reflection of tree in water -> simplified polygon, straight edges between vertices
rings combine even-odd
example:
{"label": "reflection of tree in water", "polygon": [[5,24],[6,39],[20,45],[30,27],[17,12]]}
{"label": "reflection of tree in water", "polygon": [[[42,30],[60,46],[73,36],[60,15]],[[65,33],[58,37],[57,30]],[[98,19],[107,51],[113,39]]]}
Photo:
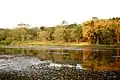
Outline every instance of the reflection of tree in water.
{"label": "reflection of tree in water", "polygon": [[71,52],[73,53],[70,54],[72,60],[77,64],[83,63],[82,62],[83,58],[82,51],[79,51],[75,50]]}
{"label": "reflection of tree in water", "polygon": [[0,48],[1,55],[2,54],[6,53],[5,52],[5,48]]}
{"label": "reflection of tree in water", "polygon": [[94,70],[95,68],[95,66],[101,66],[101,62],[102,58],[100,51],[95,50],[94,52],[93,50],[90,56],[91,60],[90,58],[91,64],[91,70]]}
{"label": "reflection of tree in water", "polygon": [[70,53],[72,53],[68,50],[66,50],[62,49],[60,53],[61,53],[62,59],[65,60],[71,59],[70,56],[69,52]]}
{"label": "reflection of tree in water", "polygon": [[21,54],[24,55],[25,55],[25,49],[23,48],[21,48]]}
{"label": "reflection of tree in water", "polygon": [[49,56],[49,60],[53,60],[51,61],[54,62],[53,52],[55,51],[51,50],[47,50],[47,52]]}
{"label": "reflection of tree in water", "polygon": [[91,56],[92,54],[92,49],[91,48],[87,48],[82,50],[83,52],[83,67],[86,68],[93,69],[94,65],[95,64],[91,64],[91,61],[93,57]]}
{"label": "reflection of tree in water", "polygon": [[52,50],[54,51],[50,50],[49,50],[47,55],[50,61],[51,60],[54,62],[64,63],[67,64],[65,63],[70,64],[77,64],[81,62],[82,62],[82,51],[70,50],[66,50],[63,49],[59,50]]}
{"label": "reflection of tree in water", "polygon": [[[120,52],[119,53],[120,50],[117,50],[117,52],[114,48],[112,51],[112,49],[104,51],[102,51],[99,49],[94,49],[94,51],[91,49],[87,50],[89,49],[85,50],[83,50],[83,64],[85,68],[88,68],[92,70],[111,70],[116,69],[114,70],[118,69],[119,66],[118,63],[116,63],[116,58],[115,58],[111,56],[116,56],[117,55],[118,56]],[[118,58],[120,57],[117,57],[117,60],[119,63]],[[114,65],[116,64],[116,66]],[[115,66],[115,69],[114,67]]]}
{"label": "reflection of tree in water", "polygon": [[52,54],[53,53],[49,53],[50,57],[50,61],[51,59],[53,63],[54,62],[54,58]]}
{"label": "reflection of tree in water", "polygon": [[97,61],[96,64],[98,66],[102,65],[101,64],[101,57],[102,59],[100,52],[101,51],[93,51],[91,56],[92,56],[94,57],[90,60],[96,60]]}
{"label": "reflection of tree in water", "polygon": [[[52,60],[54,62],[64,63],[71,64],[80,64],[85,68],[93,70],[115,70],[119,69],[120,71],[120,56],[119,58],[120,53],[120,49],[109,49],[105,51],[102,51],[98,48],[93,50],[92,48],[87,48],[80,51],[78,50],[63,50],[65,49],[59,50],[49,50],[45,49],[47,50],[44,49],[40,50],[24,49],[5,49],[4,52],[9,54],[13,54],[17,55],[15,54],[24,55],[30,55],[35,56],[43,60]],[[2,49],[1,51],[3,51]]]}
{"label": "reflection of tree in water", "polygon": [[117,54],[116,60],[119,61],[120,59],[120,48],[118,48],[117,50],[116,48]]}

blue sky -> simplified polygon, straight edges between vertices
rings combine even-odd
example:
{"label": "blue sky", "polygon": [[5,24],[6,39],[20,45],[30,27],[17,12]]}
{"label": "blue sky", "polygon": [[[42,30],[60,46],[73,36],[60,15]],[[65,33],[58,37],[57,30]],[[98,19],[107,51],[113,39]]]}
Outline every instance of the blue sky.
{"label": "blue sky", "polygon": [[62,21],[65,20],[70,24],[71,23],[80,23],[86,20],[92,19],[90,18],[92,17],[105,18],[116,17],[120,17],[120,13],[119,9],[120,7],[119,3],[120,1],[118,0],[0,0],[0,28],[12,28],[16,27],[17,24],[22,22],[25,23],[29,24],[32,26],[53,26],[59,24],[61,24]]}

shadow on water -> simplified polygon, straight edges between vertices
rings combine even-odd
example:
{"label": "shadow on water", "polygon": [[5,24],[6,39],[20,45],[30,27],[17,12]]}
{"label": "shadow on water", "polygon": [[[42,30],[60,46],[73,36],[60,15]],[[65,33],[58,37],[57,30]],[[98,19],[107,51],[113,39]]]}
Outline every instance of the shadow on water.
{"label": "shadow on water", "polygon": [[[7,71],[13,72],[20,76],[23,74],[23,78],[26,75],[33,76],[37,76],[39,77],[36,79],[34,77],[34,80],[36,80],[40,78],[41,79],[39,76],[44,75],[44,76],[47,75],[50,77],[46,78],[45,77],[43,78],[48,80],[48,78],[52,79],[52,78],[58,79],[62,79],[62,76],[63,78],[63,79],[68,80],[73,78],[73,80],[75,79],[79,79],[81,80],[86,76],[90,74],[91,76],[93,75],[89,73],[91,72],[91,73],[95,74],[99,72],[100,75],[97,75],[100,77],[101,74],[103,78],[103,73],[101,72],[105,72],[107,76],[107,73],[111,71],[111,74],[113,71],[118,72],[119,72],[120,70],[120,48],[115,47],[70,47],[64,46],[66,47],[58,46],[41,46],[33,47],[35,46],[25,47],[20,47],[22,48],[16,47],[11,47],[7,46],[4,48],[0,48],[0,54],[1,52],[0,59],[0,74],[2,71],[6,74],[8,74]],[[82,78],[81,79],[79,77],[80,75],[84,75],[84,77]],[[63,73],[65,75],[67,75],[67,78],[63,77]],[[2,78],[2,80],[5,75],[1,75],[4,76],[0,78]],[[34,71],[36,75],[33,75]],[[59,75],[57,78],[55,76],[56,73],[56,76]],[[52,72],[54,75],[51,74]],[[73,77],[78,76],[75,78]],[[74,75],[71,74],[75,73],[74,74]],[[106,78],[105,75],[104,78]],[[94,78],[93,76],[92,80]],[[19,73],[17,72],[20,71]],[[27,76],[24,78],[25,79]],[[47,70],[48,72],[46,72]],[[50,73],[48,74],[46,73]],[[116,73],[118,74],[120,73]],[[69,73],[69,77],[68,75]],[[13,78],[12,76],[11,78]],[[18,79],[20,79],[19,77]],[[32,79],[31,77],[30,79]],[[65,71],[67,72],[64,72]],[[29,73],[26,73],[27,72]]]}

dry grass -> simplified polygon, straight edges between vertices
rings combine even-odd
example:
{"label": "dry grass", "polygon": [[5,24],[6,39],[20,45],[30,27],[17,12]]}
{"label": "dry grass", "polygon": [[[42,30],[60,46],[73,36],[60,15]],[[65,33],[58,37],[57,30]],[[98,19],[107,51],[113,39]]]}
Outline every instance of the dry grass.
{"label": "dry grass", "polygon": [[[70,43],[64,42],[66,43],[56,42],[45,42],[35,41],[31,41],[26,44],[33,45],[64,45],[62,46],[66,45],[70,46],[69,45],[73,46],[71,45],[75,46],[79,46],[90,45],[88,42],[75,43]],[[25,43],[24,42],[24,44],[25,44]]]}

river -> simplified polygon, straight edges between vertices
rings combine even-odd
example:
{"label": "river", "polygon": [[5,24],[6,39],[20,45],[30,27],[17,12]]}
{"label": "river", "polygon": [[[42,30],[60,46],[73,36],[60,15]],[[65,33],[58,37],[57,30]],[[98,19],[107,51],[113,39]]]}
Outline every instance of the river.
{"label": "river", "polygon": [[119,80],[120,78],[120,48],[118,47],[109,47],[111,46],[98,47],[84,46],[86,47],[67,46],[20,46],[5,46],[2,48],[0,48],[0,79],[5,80],[3,79],[12,80],[90,80]]}

